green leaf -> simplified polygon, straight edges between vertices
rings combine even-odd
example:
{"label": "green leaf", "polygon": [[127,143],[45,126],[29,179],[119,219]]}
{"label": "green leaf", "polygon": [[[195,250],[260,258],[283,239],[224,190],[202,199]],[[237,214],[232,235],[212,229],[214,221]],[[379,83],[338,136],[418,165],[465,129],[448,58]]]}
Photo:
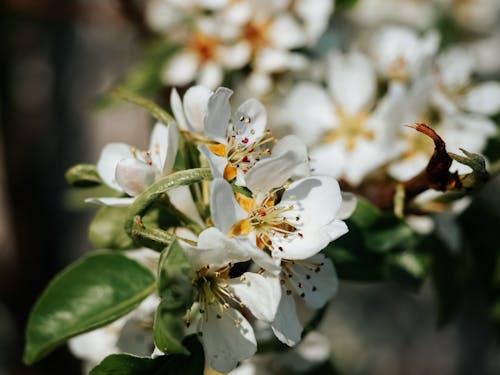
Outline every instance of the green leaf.
{"label": "green leaf", "polygon": [[87,187],[94,186],[102,184],[102,181],[98,173],[95,165],[91,164],[78,164],[68,169],[65,175],[65,178],[68,184],[75,187]]}
{"label": "green leaf", "polygon": [[53,279],[36,303],[31,312],[26,329],[26,345],[23,360],[26,364],[30,364],[40,359],[69,338],[104,325],[113,321],[131,311],[146,297],[153,292],[156,286],[154,275],[146,268],[134,261],[118,253],[104,252],[97,252],[82,258],[65,269]]}
{"label": "green leaf", "polygon": [[128,207],[109,207],[105,206],[100,208],[89,226],[89,238],[94,247],[97,248],[120,249],[120,250],[132,248],[134,244],[131,238],[127,234],[124,228],[126,217],[128,211]]}
{"label": "green leaf", "polygon": [[193,303],[193,290],[190,275],[192,271],[190,264],[182,248],[176,239],[170,246],[162,252],[159,263],[158,288],[158,293],[162,299],[156,313],[154,327],[154,340],[157,347],[165,353],[185,353],[186,349],[182,346],[181,342],[184,335],[184,322],[182,317]]}
{"label": "green leaf", "polygon": [[153,359],[136,357],[124,354],[116,354],[108,356],[97,366],[90,372],[90,375],[177,375],[181,373],[184,375],[198,375],[203,374],[204,367],[204,358],[203,349],[198,339],[195,335],[191,335],[183,341],[183,345],[187,347],[190,354],[189,356],[180,354],[166,355],[158,357]]}

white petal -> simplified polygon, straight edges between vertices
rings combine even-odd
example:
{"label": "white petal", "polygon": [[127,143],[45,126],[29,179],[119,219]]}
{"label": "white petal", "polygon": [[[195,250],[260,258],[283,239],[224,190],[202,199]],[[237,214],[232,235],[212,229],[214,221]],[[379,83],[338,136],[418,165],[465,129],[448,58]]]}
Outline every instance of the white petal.
{"label": "white petal", "polygon": [[245,180],[248,188],[254,193],[268,193],[272,188],[280,187],[294,174],[295,168],[303,163],[301,152],[287,151],[287,152],[278,156],[262,160],[256,163],[245,176]]}
{"label": "white petal", "polygon": [[294,151],[297,155],[303,162],[296,167],[294,171],[294,177],[304,177],[310,174],[310,169],[307,148],[305,144],[298,136],[294,135],[287,135],[277,141],[272,150],[272,155],[277,156],[281,155],[289,151]]}
{"label": "white petal", "polygon": [[247,213],[236,201],[230,184],[225,180],[221,178],[216,178],[211,182],[210,203],[210,207],[212,219],[216,227],[223,233],[228,233],[232,226],[241,220],[247,217]]}
{"label": "white petal", "polygon": [[197,83],[205,86],[211,89],[215,88],[221,84],[223,80],[223,73],[222,68],[219,64],[212,62],[205,62],[201,67],[198,73]]}
{"label": "white petal", "polygon": [[246,244],[234,238],[229,238],[221,232],[216,227],[210,227],[199,234],[197,247],[195,247],[184,244],[185,252],[189,259],[194,269],[198,270],[207,265],[216,269],[221,268],[230,263],[236,263],[245,261],[250,259]]}
{"label": "white petal", "polygon": [[179,134],[175,123],[171,123],[166,126],[161,123],[157,123],[154,127],[151,135],[150,148],[149,148],[152,161],[154,166],[165,175],[171,172],[174,164],[178,146]]}
{"label": "white petal", "polygon": [[465,110],[481,114],[490,115],[494,115],[500,111],[500,82],[490,81],[478,85],[474,87],[463,96],[461,105]]}
{"label": "white petal", "polygon": [[172,204],[180,211],[191,219],[200,224],[204,223],[201,218],[188,186],[179,186],[178,188],[172,189],[167,192],[167,193]]}
{"label": "white petal", "polygon": [[[348,232],[348,228],[344,222],[339,220],[334,220],[333,222],[320,226],[309,226],[299,229],[302,236],[294,235],[289,235],[287,239],[277,235],[272,237],[273,247],[272,256],[278,259],[288,259],[293,260],[302,259],[306,259],[316,254],[327,246],[331,242]],[[283,250],[277,250],[281,248]]]}
{"label": "white petal", "polygon": [[102,328],[79,335],[69,340],[68,345],[72,353],[78,358],[97,364],[108,355],[118,352],[118,349],[116,345],[119,329],[113,329],[110,325]]}
{"label": "white petal", "polygon": [[321,308],[335,295],[338,285],[338,279],[332,262],[323,255],[319,254],[303,261],[295,261],[293,266],[293,285],[298,295],[300,295],[311,308]]}
{"label": "white petal", "polygon": [[272,44],[278,47],[286,49],[293,49],[305,45],[306,41],[305,36],[299,24],[291,15],[285,13],[277,17],[276,17],[269,31],[269,36],[272,41]]}
{"label": "white petal", "polygon": [[341,143],[332,143],[328,144],[320,145],[312,149],[310,153],[312,170],[314,175],[326,175],[334,177],[341,177],[348,166],[349,156]]}
{"label": "white petal", "polygon": [[120,161],[116,168],[115,177],[117,182],[124,191],[131,196],[135,196],[139,194],[143,191],[155,181],[156,174],[153,168],[143,162],[133,158],[128,158]]}
{"label": "white petal", "polygon": [[184,115],[184,111],[180,97],[176,89],[174,87],[171,92],[170,101],[170,105],[174,116],[180,129],[183,130],[189,130],[188,128],[186,119]]}
{"label": "white petal", "polygon": [[283,70],[287,69],[290,63],[289,59],[291,54],[287,51],[274,48],[265,48],[258,51],[256,56],[254,60],[255,62],[255,69],[258,71],[271,73],[283,71]]}
{"label": "white petal", "polygon": [[226,136],[231,114],[231,108],[229,100],[234,91],[223,87],[219,87],[209,99],[207,113],[204,119],[204,130],[205,134],[209,139],[214,140],[222,144],[226,144]]}
{"label": "white petal", "polygon": [[348,192],[341,192],[342,198],[342,202],[338,212],[336,218],[340,220],[344,220],[348,218],[352,215],[356,208],[357,204],[357,199],[356,195]]}
{"label": "white petal", "polygon": [[295,13],[304,21],[303,24],[307,38],[308,43],[314,44],[324,31],[328,25],[328,20],[334,8],[334,2],[327,0],[300,0],[294,2]]}
{"label": "white petal", "polygon": [[[202,323],[202,338],[205,355],[205,366],[223,373],[227,373],[236,367],[239,362],[254,355],[257,348],[256,341],[252,327],[246,319],[236,310],[232,308],[228,309],[222,314],[221,319],[217,318],[219,311],[213,307],[209,307],[202,319],[205,319]],[[242,323],[235,324],[236,319]]]}
{"label": "white petal", "polygon": [[189,129],[194,132],[203,133],[204,123],[204,118],[207,112],[207,108],[209,99],[212,94],[211,90],[203,86],[193,86],[186,91],[183,100],[184,111],[187,121]]}
{"label": "white petal", "polygon": [[104,197],[102,198],[89,198],[85,199],[86,204],[87,203],[91,203],[101,205],[119,207],[125,207],[131,205],[134,201],[135,199],[131,197],[118,198],[108,197],[110,198]]}
{"label": "white petal", "polygon": [[237,111],[233,114],[233,127],[236,132],[236,142],[245,147],[249,147],[264,134],[267,122],[267,113],[265,107],[257,100],[252,98],[246,101],[238,107]]}
{"label": "white petal", "polygon": [[185,85],[193,81],[194,79],[199,65],[198,58],[194,53],[186,52],[181,52],[180,54],[176,55],[170,59],[163,69],[161,78],[164,83],[168,85],[179,86]]}
{"label": "white petal", "polygon": [[296,311],[295,302],[292,296],[283,291],[277,313],[274,321],[272,324],[272,329],[277,338],[282,342],[289,346],[293,346],[300,341],[302,332],[302,327],[298,319]]}
{"label": "white petal", "polygon": [[376,93],[376,76],[375,71],[370,62],[364,55],[356,51],[344,55],[337,53],[332,54],[331,63],[328,79],[328,82],[334,98],[336,102],[342,111],[350,115],[354,115],[364,110],[368,110],[372,104]]}
{"label": "white petal", "polygon": [[235,294],[257,319],[270,323],[274,320],[277,311],[281,296],[281,285],[278,277],[271,276],[265,277],[259,274],[251,272],[245,272],[241,278],[228,280],[228,282]]}
{"label": "white petal", "polygon": [[133,156],[130,146],[124,143],[110,143],[105,146],[102,151],[97,166],[97,170],[99,175],[106,185],[118,191],[123,192],[123,190],[116,180],[115,177],[116,168],[119,161],[126,158],[132,158]]}
{"label": "white petal", "polygon": [[272,275],[276,276],[280,273],[281,269],[280,264],[281,260],[276,258],[272,258],[268,253],[259,248],[255,246],[256,241],[254,232],[244,238],[246,239],[238,237],[239,241],[245,244],[249,257],[260,267],[267,271]]}
{"label": "white petal", "polygon": [[302,82],[293,87],[286,99],[283,108],[279,113],[286,125],[291,125],[295,134],[301,138],[305,143],[309,145],[318,141],[324,131],[332,128],[337,120],[335,113],[333,101],[322,87],[316,83],[308,82]]}
{"label": "white petal", "polygon": [[203,154],[209,163],[213,177],[216,178],[223,178],[224,171],[226,166],[228,162],[226,158],[215,155],[212,151],[210,151],[206,145],[198,145],[198,149],[202,155]]}
{"label": "white petal", "polygon": [[[144,321],[139,319],[132,318],[127,320],[127,321],[120,331],[119,337],[117,342],[118,352],[131,353],[137,356],[145,356],[149,357],[154,349],[154,344],[152,334],[152,329],[148,330],[144,328]],[[152,320],[152,313],[147,317]]]}
{"label": "white petal", "polygon": [[233,69],[240,69],[248,63],[251,57],[251,47],[248,42],[243,41],[227,46],[219,46],[217,50],[217,54],[218,58],[226,68]]}

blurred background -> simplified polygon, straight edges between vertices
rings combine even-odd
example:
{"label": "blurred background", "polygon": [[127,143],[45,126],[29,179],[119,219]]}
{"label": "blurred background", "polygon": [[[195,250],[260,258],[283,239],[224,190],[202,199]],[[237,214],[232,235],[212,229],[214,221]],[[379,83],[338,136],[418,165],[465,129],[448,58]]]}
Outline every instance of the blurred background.
{"label": "blurred background", "polygon": [[[87,227],[94,208],[81,205],[65,184],[64,173],[72,164],[96,161],[103,146],[109,141],[121,141],[145,148],[148,142],[150,119],[145,112],[130,105],[122,105],[101,111],[94,110],[96,98],[107,90],[141,58],[143,29],[133,1],[93,0],[80,1],[62,0],[5,0],[1,3],[0,110],[1,131],[0,139],[0,374],[79,374],[81,365],[64,346],[30,368],[21,364],[24,330],[30,309],[39,294],[55,274],[91,247],[87,239]],[[371,284],[343,282],[320,331],[328,336],[335,367],[342,374],[500,374],[500,355],[487,315],[486,296],[479,283],[470,282],[457,291],[462,301],[454,319],[440,328],[437,324],[436,296],[427,282],[417,291],[386,283]],[[498,194],[498,179],[481,192],[485,201],[476,208],[480,211],[489,204],[488,197]]]}

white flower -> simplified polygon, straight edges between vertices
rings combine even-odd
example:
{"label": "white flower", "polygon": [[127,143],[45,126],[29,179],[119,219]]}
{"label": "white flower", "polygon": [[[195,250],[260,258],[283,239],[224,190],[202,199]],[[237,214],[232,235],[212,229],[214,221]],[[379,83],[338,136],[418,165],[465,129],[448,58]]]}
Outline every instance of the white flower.
{"label": "white flower", "polygon": [[407,81],[418,76],[422,71],[426,69],[437,52],[439,45],[439,34],[435,31],[429,31],[420,37],[414,30],[406,27],[389,25],[381,28],[374,34],[370,35],[367,41],[368,45],[367,52],[374,62],[377,70],[382,77],[386,79],[400,81]]}
{"label": "white flower", "polygon": [[[212,220],[217,228],[238,238],[248,236],[257,248],[269,251],[274,258],[291,260],[308,258],[317,253],[329,243],[347,232],[347,228],[344,222],[336,219],[342,200],[338,183],[332,177],[307,177],[293,182],[283,190],[282,184],[287,180],[286,175],[292,173],[293,167],[281,170],[274,177],[260,170],[258,163],[247,177],[248,187],[253,192],[253,198],[238,196],[242,206],[235,199],[230,185],[224,179],[216,179],[212,182],[211,203]],[[272,164],[278,169],[281,165],[287,165],[285,160],[273,160]],[[281,190],[282,194],[279,199],[277,192]]]}
{"label": "white flower", "polygon": [[291,125],[295,134],[312,147],[311,153],[311,165],[315,173],[346,178],[351,184],[358,184],[366,174],[382,164],[398,152],[393,143],[396,126],[400,125],[397,109],[401,101],[400,92],[392,90],[373,108],[377,93],[377,79],[373,66],[367,58],[359,52],[354,51],[344,55],[339,53],[332,54],[327,74],[328,90],[315,83],[301,82],[291,90],[280,113],[281,121]]}
{"label": "white flower", "polygon": [[[260,159],[270,155],[269,143],[274,140],[266,129],[267,113],[264,107],[259,101],[252,99],[246,100],[232,115],[229,100],[233,92],[226,88],[220,87],[214,93],[202,86],[194,86],[187,91],[182,102],[175,90],[172,91],[171,102],[174,114],[182,128],[194,134],[202,143],[199,147],[200,151],[209,161],[214,177],[222,177],[229,181],[236,179],[237,184],[245,185],[245,175]],[[277,143],[273,149],[274,156],[279,156],[294,147],[299,158],[306,164],[307,158],[305,146],[301,146],[290,137]]]}
{"label": "white flower", "polygon": [[470,0],[466,1],[444,0],[438,0],[437,2],[446,7],[448,11],[459,25],[463,28],[477,32],[487,32],[497,25],[500,18],[500,3],[496,0]]}
{"label": "white flower", "polygon": [[141,151],[132,146],[122,143],[110,143],[105,146],[97,164],[97,171],[104,183],[116,191],[125,193],[131,197],[124,198],[91,198],[86,201],[114,206],[126,206],[131,204],[135,196],[139,194],[160,177],[169,174],[174,164],[178,146],[178,131],[174,123],[167,126],[157,122],[151,135],[150,146],[147,151]]}
{"label": "white flower", "polygon": [[187,255],[196,273],[193,280],[197,293],[197,306],[201,314],[198,328],[204,349],[207,366],[217,371],[226,373],[232,370],[239,362],[252,356],[256,351],[256,341],[252,327],[240,310],[249,311],[255,318],[269,323],[274,320],[281,294],[278,278],[272,275],[266,276],[250,272],[243,273],[240,277],[230,278],[229,272],[233,264],[249,260],[253,251],[236,239],[228,238],[215,228],[209,228],[201,233],[196,247],[184,244]]}
{"label": "white flower", "polygon": [[439,14],[434,0],[358,0],[352,8],[347,11],[348,16],[364,27],[369,26],[375,26],[386,23],[400,23],[420,29],[424,29],[430,27],[435,21]]}

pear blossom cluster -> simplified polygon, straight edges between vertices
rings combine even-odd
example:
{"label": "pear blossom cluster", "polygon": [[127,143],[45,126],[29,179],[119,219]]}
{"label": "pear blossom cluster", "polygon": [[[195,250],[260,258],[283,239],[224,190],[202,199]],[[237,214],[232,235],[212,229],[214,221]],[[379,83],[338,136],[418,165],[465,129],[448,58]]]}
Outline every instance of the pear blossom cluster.
{"label": "pear blossom cluster", "polygon": [[212,89],[223,83],[225,73],[249,67],[251,71],[247,79],[256,90],[265,91],[270,89],[272,74],[301,69],[307,64],[306,56],[294,50],[315,44],[327,26],[329,17],[333,10],[333,2],[329,0],[303,0],[299,1],[279,0],[264,1],[260,0],[215,1],[195,0],[182,1],[172,0],[150,0],[146,7],[146,21],[152,30],[165,37],[167,43],[181,46],[165,64],[161,73],[162,79],[166,85],[183,86],[195,81]]}
{"label": "pear blossom cluster", "polygon": [[[138,195],[159,178],[172,172],[180,135],[197,145],[200,161],[210,167],[213,178],[209,185],[208,198],[210,217],[202,222],[197,211],[194,218],[203,228],[198,235],[180,226],[175,231],[191,267],[191,278],[196,300],[183,318],[187,330],[194,328],[203,344],[207,367],[226,374],[241,362],[253,356],[258,348],[253,326],[256,321],[268,325],[278,340],[292,347],[301,341],[303,325],[296,312],[296,303],[315,309],[323,307],[336,293],[337,279],[333,264],[321,252],[328,244],[349,231],[344,221],[354,210],[355,201],[351,195],[342,195],[337,181],[331,176],[311,175],[306,146],[297,136],[291,135],[276,140],[267,129],[267,111],[257,99],[244,101],[233,113],[230,102],[233,91],[223,86],[213,91],[203,86],[193,86],[181,97],[174,88],[171,95],[171,106],[176,120],[167,125],[158,123],[153,128],[149,150],[143,151],[122,143],[113,143],[106,145],[97,164],[98,173],[108,186],[127,196],[115,198],[90,198],[87,202],[113,206],[130,205]],[[97,354],[87,344],[93,340],[110,343],[104,354],[117,349],[125,326],[130,327],[135,318],[134,314],[108,326],[73,339],[70,346],[76,354],[95,363]],[[185,206],[196,207],[188,189],[176,205],[185,215],[194,215]],[[156,348],[153,355],[164,354]]]}
{"label": "pear blossom cluster", "polygon": [[[489,139],[497,133],[497,128],[492,117],[500,112],[500,82],[488,79],[477,81],[477,65],[473,56],[462,46],[450,46],[440,52],[440,34],[434,30],[421,33],[406,26],[394,25],[384,25],[366,33],[361,33],[344,52],[335,49],[328,52],[324,58],[324,75],[320,81],[302,78],[293,84],[277,108],[275,122],[287,126],[288,130],[300,136],[310,147],[311,164],[315,173],[329,175],[346,180],[350,185],[357,186],[370,174],[384,168],[395,180],[404,181],[414,176],[424,169],[433,151],[433,144],[416,132],[403,126],[421,122],[428,123],[445,139],[449,151],[459,153],[459,147],[472,152],[481,152]],[[469,170],[457,164],[454,168],[462,173]]]}

